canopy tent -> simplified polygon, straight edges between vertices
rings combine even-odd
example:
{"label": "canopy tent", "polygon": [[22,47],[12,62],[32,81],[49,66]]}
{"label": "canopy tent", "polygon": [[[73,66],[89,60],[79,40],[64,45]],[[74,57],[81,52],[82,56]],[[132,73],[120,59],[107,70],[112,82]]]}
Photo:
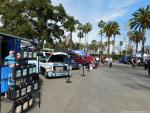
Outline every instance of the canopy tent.
{"label": "canopy tent", "polygon": [[84,56],[88,56],[90,55],[85,52],[86,51],[80,50],[72,50],[70,51],[77,55]]}
{"label": "canopy tent", "polygon": [[14,48],[16,52],[19,52],[20,50],[20,44],[21,42],[19,37],[16,37],[11,35],[0,33],[1,42],[0,49],[1,47],[1,51],[3,51],[1,54],[1,59],[2,57],[1,61],[2,60],[8,55],[10,50],[14,50]]}
{"label": "canopy tent", "polygon": [[54,50],[54,52],[63,52],[68,54],[69,55],[75,55],[75,53],[70,50],[68,50],[64,48],[62,48],[56,47]]}

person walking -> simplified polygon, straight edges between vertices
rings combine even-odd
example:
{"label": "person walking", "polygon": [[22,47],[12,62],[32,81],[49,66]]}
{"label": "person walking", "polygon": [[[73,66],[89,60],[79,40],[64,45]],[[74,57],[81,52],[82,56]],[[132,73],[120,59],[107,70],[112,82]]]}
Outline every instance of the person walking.
{"label": "person walking", "polygon": [[147,61],[145,57],[143,60],[144,65],[144,69],[147,70]]}
{"label": "person walking", "polygon": [[135,67],[136,60],[134,59],[136,58],[131,58],[131,63],[132,67]]}
{"label": "person walking", "polygon": [[150,75],[150,56],[147,61],[148,74],[149,77]]}
{"label": "person walking", "polygon": [[110,57],[108,61],[110,69],[111,67],[112,69],[112,65],[113,59]]}

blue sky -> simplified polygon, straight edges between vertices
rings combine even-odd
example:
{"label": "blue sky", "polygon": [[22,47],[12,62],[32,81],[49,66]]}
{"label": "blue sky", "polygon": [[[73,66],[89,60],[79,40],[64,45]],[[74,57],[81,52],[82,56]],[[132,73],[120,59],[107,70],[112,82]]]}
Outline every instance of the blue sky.
{"label": "blue sky", "polygon": [[[69,15],[73,16],[81,22],[84,23],[89,22],[93,25],[93,29],[89,34],[89,41],[94,40],[94,39],[99,40],[98,31],[98,26],[97,28],[98,21],[102,19],[102,20],[106,21],[110,20],[114,21],[118,21],[121,27],[121,35],[116,37],[118,40],[118,42],[123,39],[124,43],[127,43],[127,40],[125,40],[128,28],[127,27],[128,20],[132,17],[132,13],[138,10],[139,8],[144,7],[145,7],[150,4],[150,1],[148,0],[79,0],[52,0],[52,3],[55,5],[59,5],[57,4],[62,3],[66,11]],[[150,31],[148,31],[147,36],[147,38],[149,38],[146,43],[150,45]],[[74,34],[74,41],[78,41],[76,34]],[[106,38],[104,36],[104,42]]]}

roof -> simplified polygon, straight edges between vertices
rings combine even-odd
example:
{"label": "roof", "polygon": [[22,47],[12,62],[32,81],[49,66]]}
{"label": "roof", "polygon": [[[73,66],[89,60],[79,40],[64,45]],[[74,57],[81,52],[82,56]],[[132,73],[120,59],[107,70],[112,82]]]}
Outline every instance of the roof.
{"label": "roof", "polygon": [[66,48],[55,47],[54,52],[62,52],[66,53],[70,55],[74,55],[75,53],[70,50],[64,49]]}
{"label": "roof", "polygon": [[3,38],[7,37],[8,38],[14,38],[26,41],[31,41],[31,40],[20,37],[8,34],[2,33],[0,31],[0,36],[3,36]]}
{"label": "roof", "polygon": [[54,49],[46,48],[42,48],[41,51],[45,51],[49,52],[50,51],[54,51]]}
{"label": "roof", "polygon": [[69,55],[63,52],[55,52],[51,54],[54,55],[64,55],[68,56]]}

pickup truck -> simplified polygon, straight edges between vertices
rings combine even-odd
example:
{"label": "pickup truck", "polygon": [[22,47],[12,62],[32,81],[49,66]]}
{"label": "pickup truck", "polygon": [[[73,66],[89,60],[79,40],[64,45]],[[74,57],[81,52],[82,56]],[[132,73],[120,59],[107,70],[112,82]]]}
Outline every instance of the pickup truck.
{"label": "pickup truck", "polygon": [[[69,56],[65,53],[61,52],[55,52],[50,55],[48,56],[40,56],[39,59],[39,69],[40,73],[46,77],[46,78],[55,77],[71,76],[71,71],[72,67],[69,65],[65,63],[64,64],[64,59],[68,57]],[[32,61],[32,62],[30,61],[30,63],[36,63]],[[38,65],[36,62],[37,66],[38,68]]]}

